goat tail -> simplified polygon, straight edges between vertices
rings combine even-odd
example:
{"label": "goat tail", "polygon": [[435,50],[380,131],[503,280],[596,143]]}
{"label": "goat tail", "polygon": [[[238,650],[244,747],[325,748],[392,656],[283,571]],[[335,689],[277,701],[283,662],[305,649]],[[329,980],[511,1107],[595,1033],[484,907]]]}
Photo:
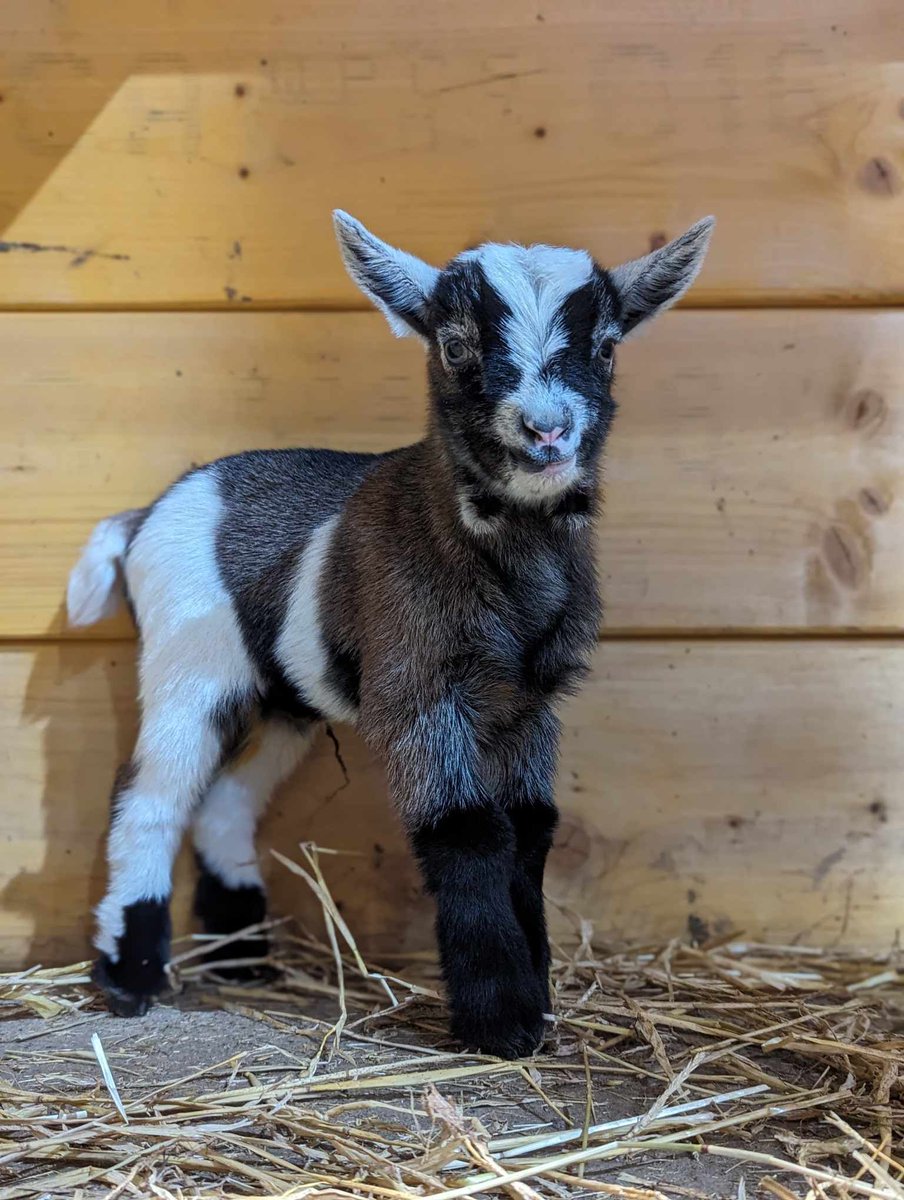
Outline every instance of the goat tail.
{"label": "goat tail", "polygon": [[67,593],[67,609],[69,624],[73,626],[85,626],[114,615],[125,601],[125,589],[121,566],[132,538],[146,515],[147,508],[126,511],[106,518],[97,524],[69,578]]}

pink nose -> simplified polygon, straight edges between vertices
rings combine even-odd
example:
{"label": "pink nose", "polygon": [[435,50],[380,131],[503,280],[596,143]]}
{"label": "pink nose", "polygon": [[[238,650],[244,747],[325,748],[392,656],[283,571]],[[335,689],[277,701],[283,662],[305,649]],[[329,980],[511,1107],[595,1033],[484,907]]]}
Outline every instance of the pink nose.
{"label": "pink nose", "polygon": [[562,437],[565,431],[564,427],[555,427],[551,429],[545,429],[535,425],[524,417],[523,422],[525,427],[533,434],[536,444],[552,446]]}

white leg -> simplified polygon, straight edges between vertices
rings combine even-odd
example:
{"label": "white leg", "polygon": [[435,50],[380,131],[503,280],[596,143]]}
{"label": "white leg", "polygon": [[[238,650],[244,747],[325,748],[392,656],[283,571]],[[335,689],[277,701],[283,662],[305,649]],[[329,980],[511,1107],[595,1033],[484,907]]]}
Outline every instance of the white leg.
{"label": "white leg", "polygon": [[94,976],[107,993],[111,1006],[122,1015],[137,1015],[148,1009],[149,997],[165,987],[170,933],[168,906],[174,861],[197,800],[218,765],[223,741],[217,718],[170,701],[144,721],[132,763],[124,769],[114,794],[107,851],[108,867],[108,890],[97,910],[96,946],[101,953]]}
{"label": "white leg", "polygon": [[169,901],[173,863],[196,806],[216,772],[231,738],[246,725],[259,695],[259,680],[246,650],[233,604],[218,571],[216,541],[222,507],[214,475],[201,471],[179,482],[155,505],[130,546],[125,571],[142,638],[140,674],[143,719],[135,753],[114,794],[108,848],[109,888],[97,911],[98,925],[96,944],[101,953],[94,974],[115,1011],[128,1016],[146,1011],[151,996],[165,986],[169,947]]}
{"label": "white leg", "polygon": [[287,778],[305,755],[312,741],[312,727],[302,729],[285,721],[272,719],[262,723],[233,763],[228,764],[212,784],[195,817],[193,834],[195,848],[206,870],[214,875],[229,889],[263,886],[255,846],[255,834],[258,821],[277,786]]}

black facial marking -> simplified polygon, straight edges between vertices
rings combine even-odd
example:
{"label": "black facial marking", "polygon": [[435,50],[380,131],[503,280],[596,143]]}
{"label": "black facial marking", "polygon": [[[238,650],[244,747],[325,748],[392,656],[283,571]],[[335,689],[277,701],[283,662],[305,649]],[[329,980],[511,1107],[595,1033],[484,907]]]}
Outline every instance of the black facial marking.
{"label": "black facial marking", "polygon": [[429,376],[434,407],[437,417],[453,448],[459,448],[464,459],[486,477],[495,478],[508,466],[508,452],[499,440],[494,425],[499,401],[517,390],[522,378],[522,371],[510,358],[504,335],[505,322],[512,312],[504,299],[489,282],[478,261],[454,262],[441,274],[431,305],[431,320],[435,328],[463,326],[473,330],[479,341],[481,354],[453,372],[446,368],[437,349],[432,352],[429,361]]}
{"label": "black facial marking", "polygon": [[[430,353],[429,374],[434,413],[453,455],[479,472],[484,486],[496,484],[506,487],[513,469],[538,472],[543,465],[528,437],[522,447],[510,411],[502,421],[507,434],[499,432],[499,410],[523,385],[524,375],[507,342],[508,326],[513,314],[504,296],[491,284],[478,259],[456,260],[441,273],[431,304],[430,321],[433,329],[465,331],[470,339],[480,338],[480,356],[454,372],[444,365],[437,348]],[[540,368],[539,385],[554,389],[556,384],[580,398],[581,439],[577,451],[578,474],[571,487],[595,487],[598,462],[616,409],[611,393],[613,379],[612,362],[596,353],[603,336],[617,340],[609,330],[619,328],[620,300],[608,274],[594,263],[591,277],[564,298],[555,319],[565,342]]]}

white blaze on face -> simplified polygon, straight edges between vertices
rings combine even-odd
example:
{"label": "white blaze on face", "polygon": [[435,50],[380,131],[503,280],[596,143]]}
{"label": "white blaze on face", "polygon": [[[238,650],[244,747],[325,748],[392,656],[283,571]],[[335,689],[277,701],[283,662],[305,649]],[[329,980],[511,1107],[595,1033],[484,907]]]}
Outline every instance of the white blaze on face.
{"label": "white blaze on face", "polygon": [[545,362],[568,343],[560,315],[561,307],[570,294],[589,282],[593,273],[593,261],[585,251],[540,245],[526,247],[491,243],[463,255],[461,259],[478,262],[488,282],[502,298],[510,310],[502,332],[512,361],[528,377],[536,378]]}
{"label": "white blaze on face", "polygon": [[[524,420],[547,427],[568,423],[571,431],[558,449],[567,456],[576,450],[586,423],[586,405],[582,396],[557,379],[540,377],[552,357],[568,345],[568,332],[563,322],[562,308],[569,296],[592,280],[594,265],[590,255],[583,251],[541,245],[529,246],[487,244],[461,257],[479,264],[485,277],[510,310],[500,330],[508,358],[520,373],[520,383],[508,396],[499,397],[494,424],[499,438],[515,452],[524,448]],[[505,489],[525,501],[537,501],[558,493],[574,481],[576,467],[535,475],[514,467]]]}

